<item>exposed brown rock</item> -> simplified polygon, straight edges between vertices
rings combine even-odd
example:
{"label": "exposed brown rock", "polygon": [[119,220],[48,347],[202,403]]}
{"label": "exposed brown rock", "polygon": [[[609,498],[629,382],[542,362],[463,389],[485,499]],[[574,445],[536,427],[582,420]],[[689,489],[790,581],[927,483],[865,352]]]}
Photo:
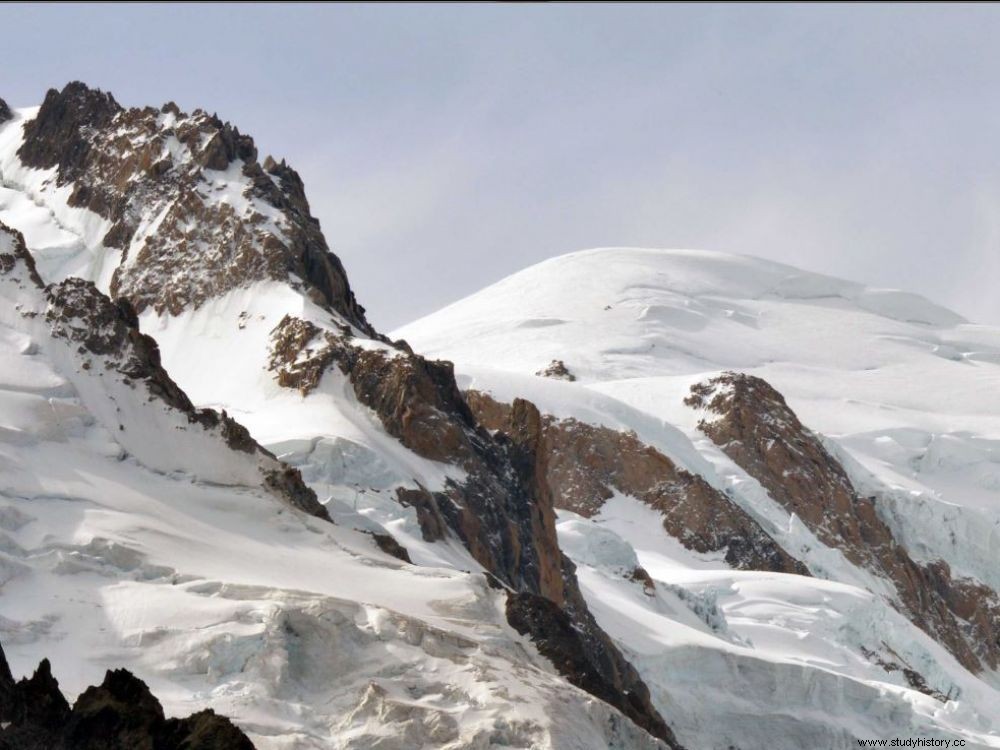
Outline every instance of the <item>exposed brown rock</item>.
{"label": "exposed brown rock", "polygon": [[517,590],[530,590],[561,604],[564,599],[561,557],[555,534],[554,514],[544,501],[539,503],[511,464],[513,457],[508,447],[495,441],[477,424],[457,388],[450,363],[429,361],[417,356],[355,347],[338,340],[334,346],[337,364],[349,378],[359,401],[375,411],[387,432],[423,458],[459,465],[468,475],[464,484],[450,483],[443,493],[427,493],[424,504],[434,506],[421,525],[428,530],[440,525],[439,518],[463,540],[477,560]]}
{"label": "exposed brown rock", "polygon": [[15,683],[0,647],[0,750],[254,750],[251,741],[227,719],[207,710],[182,719],[166,719],[159,701],[151,694],[146,684],[124,669],[108,671],[101,686],[86,688],[71,709],[61,692],[47,660],[43,660],[32,677]]}
{"label": "exposed brown rock", "polygon": [[534,373],[539,376],[548,377],[556,379],[560,379],[572,382],[576,380],[576,376],[572,374],[563,361],[559,359],[554,359],[548,366]]}
{"label": "exposed brown rock", "polygon": [[144,383],[149,393],[185,415],[190,423],[199,425],[208,430],[217,429],[222,439],[231,449],[260,457],[268,467],[262,467],[263,485],[287,501],[290,505],[325,520],[330,520],[328,513],[316,497],[315,492],[304,483],[298,470],[283,464],[256,442],[245,428],[226,414],[209,409],[198,409],[162,367],[159,350],[155,340],[139,331],[136,313],[129,302],[123,299],[113,302],[100,292],[91,282],[72,277],[46,289],[49,303],[46,315],[53,336],[79,343],[83,350],[103,357],[107,367],[112,367],[131,383],[138,382]]}
{"label": "exposed brown rock", "polygon": [[673,736],[651,703],[644,682],[594,620],[580,592],[572,563],[562,555],[558,545],[552,500],[543,483],[538,481],[542,417],[527,401],[516,402],[511,410],[509,435],[492,435],[477,423],[456,384],[451,363],[430,361],[403,349],[360,347],[345,336],[288,316],[272,331],[271,367],[279,384],[308,394],[334,364],[349,381],[358,400],[376,414],[385,430],[418,456],[462,467],[467,477],[463,483],[449,482],[443,491],[401,488],[396,492],[401,503],[415,507],[424,538],[437,541],[450,532],[459,538],[477,561],[509,591],[508,616],[521,633],[529,636],[568,679],[622,710],[624,714],[656,736],[672,743]]}
{"label": "exposed brown rock", "polygon": [[0,252],[0,274],[11,275],[20,267],[21,272],[18,276],[18,281],[40,289],[44,287],[44,283],[38,274],[34,259],[26,247],[23,234],[0,221],[0,234],[6,235],[12,247],[12,252]]}
{"label": "exposed brown rock", "polygon": [[382,533],[370,532],[377,546],[385,553],[395,557],[406,563],[413,563],[408,552],[394,537],[387,533]]}
{"label": "exposed brown rock", "polygon": [[841,551],[850,561],[891,582],[896,587],[898,606],[914,623],[945,646],[963,665],[975,672],[1000,666],[1000,596],[976,580],[953,578],[949,567],[942,560],[925,566],[912,560],[877,513],[874,499],[860,496],[837,460],[831,456],[817,437],[800,422],[779,393],[761,378],[731,372],[693,386],[685,404],[706,410],[711,416],[699,422],[701,430],[751,476],[758,480],[776,502],[798,516],[822,542]]}
{"label": "exposed brown rock", "polygon": [[[266,469],[262,472],[264,486],[271,490],[284,499],[293,507],[323,520],[332,522],[327,510],[319,501],[315,493],[304,481],[299,470],[282,462],[278,462],[278,468]],[[260,451],[266,453],[265,449],[258,447]]]}
{"label": "exposed brown rock", "polygon": [[323,375],[333,362],[335,357],[333,334],[320,328],[312,323],[286,314],[271,333],[271,344],[269,367],[276,374],[277,383],[283,387],[296,389],[305,397],[317,387]]}
{"label": "exposed brown rock", "polygon": [[629,579],[642,585],[645,593],[651,596],[655,593],[656,587],[654,581],[648,572],[642,566],[637,566],[628,575]]}
{"label": "exposed brown rock", "polygon": [[[635,497],[661,513],[665,530],[688,548],[701,553],[725,551],[726,561],[735,568],[778,571],[808,575],[808,570],[773,541],[756,521],[700,477],[680,469],[665,455],[641,442],[635,434],[586,424],[573,419],[557,419],[547,415],[540,420],[537,437],[540,491],[550,497],[555,507],[567,509],[586,517],[595,515],[616,490]],[[470,390],[466,395],[467,402],[481,423],[489,429],[502,431],[519,441],[512,433],[514,407],[498,402],[487,394]]]}
{"label": "exposed brown rock", "polygon": [[541,504],[534,503],[510,467],[506,449],[491,438],[476,422],[457,388],[450,363],[434,362],[390,349],[366,349],[351,344],[346,338],[286,315],[272,334],[271,366],[279,384],[307,393],[317,386],[325,371],[334,363],[349,380],[359,401],[376,413],[387,432],[421,457],[458,465],[470,475],[464,485],[450,484],[445,492],[399,489],[399,500],[416,508],[425,539],[441,539],[448,527],[459,536],[479,562],[514,587],[539,593],[559,603],[563,601],[560,555],[555,539],[554,518],[546,515]]}
{"label": "exposed brown rock", "polygon": [[447,536],[448,525],[438,508],[438,500],[434,494],[422,488],[416,489],[399,487],[396,491],[397,500],[405,507],[413,507],[416,511],[418,522],[420,526],[422,538],[429,542],[439,541]]}
{"label": "exposed brown rock", "polygon": [[[69,205],[86,208],[111,221],[104,245],[128,251],[142,219],[161,215],[157,230],[132,251],[136,256],[115,271],[111,289],[114,297],[127,297],[139,312],[150,306],[174,314],[236,288],[267,279],[287,281],[306,290],[315,300],[367,334],[378,338],[355,299],[341,262],[330,252],[316,219],[312,217],[300,178],[288,165],[269,162],[267,171],[259,164],[253,140],[234,127],[199,109],[188,116],[171,103],[162,108],[124,109],[108,94],[74,81],[61,91],[49,90],[36,118],[26,125],[19,157],[26,166],[57,170],[58,185],[73,185]],[[213,200],[217,173],[236,163],[247,184],[244,197],[250,202],[249,210],[237,211],[230,201]],[[168,147],[175,140],[188,156],[175,162]],[[273,221],[273,212],[280,212],[281,221]]]}

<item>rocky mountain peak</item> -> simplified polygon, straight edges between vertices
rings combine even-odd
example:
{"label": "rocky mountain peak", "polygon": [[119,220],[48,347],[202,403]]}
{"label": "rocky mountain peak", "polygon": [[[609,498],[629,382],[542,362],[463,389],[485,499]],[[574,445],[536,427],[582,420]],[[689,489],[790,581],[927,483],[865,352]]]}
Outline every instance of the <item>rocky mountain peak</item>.
{"label": "rocky mountain peak", "polygon": [[366,335],[375,336],[353,294],[341,262],[331,252],[315,218],[311,214],[301,179],[287,164],[270,159],[260,165],[254,140],[217,116],[198,109],[188,115],[172,103],[156,108],[123,108],[111,95],[76,82],[48,93],[36,116],[26,122],[17,155],[24,167],[56,171],[55,187],[70,186],[69,206],[89,209],[107,222],[101,245],[122,251],[111,284],[112,296],[126,296],[140,313],[149,306],[172,315],[238,288],[263,280],[286,281]]}
{"label": "rocky mountain peak", "polygon": [[7,103],[0,97],[0,124],[1,124],[13,118],[13,113],[11,109]]}
{"label": "rocky mountain peak", "polygon": [[82,82],[71,82],[60,91],[52,88],[48,91],[36,117],[25,125],[25,140],[18,154],[26,165],[44,169],[57,168],[60,184],[71,182],[85,170],[90,145],[86,137],[87,130],[104,128],[112,122],[122,109],[113,96],[98,89],[92,89]]}

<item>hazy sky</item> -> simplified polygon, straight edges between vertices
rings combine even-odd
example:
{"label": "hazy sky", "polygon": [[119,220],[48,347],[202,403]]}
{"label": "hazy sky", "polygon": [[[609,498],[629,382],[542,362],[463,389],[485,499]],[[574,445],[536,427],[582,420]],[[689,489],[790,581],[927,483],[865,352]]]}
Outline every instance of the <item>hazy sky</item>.
{"label": "hazy sky", "polygon": [[183,109],[208,108],[254,136],[261,153],[285,158],[302,173],[313,208],[375,325],[388,330],[546,257],[588,247],[614,245],[705,248],[758,255],[870,283],[919,291],[979,322],[1000,321],[1000,6],[578,6],[558,5],[204,6],[0,6],[0,96],[16,107],[39,103],[46,89],[77,79],[111,91],[126,106],[176,101]]}

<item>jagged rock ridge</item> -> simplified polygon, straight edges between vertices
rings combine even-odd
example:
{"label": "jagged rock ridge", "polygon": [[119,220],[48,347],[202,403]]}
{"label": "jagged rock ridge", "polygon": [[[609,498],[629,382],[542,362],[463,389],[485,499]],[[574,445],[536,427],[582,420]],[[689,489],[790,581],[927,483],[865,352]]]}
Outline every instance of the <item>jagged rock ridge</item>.
{"label": "jagged rock ridge", "polygon": [[[24,140],[17,154],[26,167],[55,170],[57,185],[72,185],[69,205],[89,209],[111,223],[102,245],[122,251],[111,285],[112,296],[126,296],[139,313],[147,307],[174,313],[255,281],[271,279],[305,285],[303,289],[367,335],[375,335],[355,299],[340,260],[330,252],[316,219],[311,215],[301,179],[291,168],[270,158],[260,164],[253,140],[202,109],[186,115],[172,104],[157,108],[124,108],[109,94],[74,81],[59,91],[50,89],[36,117],[24,125]],[[236,201],[218,200],[223,175],[238,181]]]}
{"label": "jagged rock ridge", "polygon": [[[415,507],[425,538],[433,541],[453,532],[488,571],[512,590],[507,614],[518,631],[531,636],[571,682],[615,706],[649,732],[676,747],[674,737],[650,702],[648,690],[636,672],[595,622],[577,586],[573,565],[559,550],[550,496],[538,494],[534,450],[525,450],[518,441],[492,436],[477,422],[457,386],[451,363],[429,361],[404,349],[374,349],[353,345],[347,335],[323,331],[309,322],[287,316],[272,333],[271,367],[279,384],[308,393],[317,386],[327,369],[336,366],[349,380],[359,401],[374,411],[389,434],[419,456],[460,466],[468,476],[463,483],[450,482],[445,492],[400,489],[397,493],[401,502]],[[519,429],[536,435],[541,418],[536,409],[528,405],[518,413]],[[528,616],[526,609],[552,610],[547,617]],[[573,626],[549,630],[552,620],[571,622]],[[565,653],[578,654],[572,663],[558,656]]]}
{"label": "jagged rock ridge", "polygon": [[226,718],[205,710],[182,719],[166,718],[159,702],[151,693],[146,684],[124,669],[108,670],[101,685],[86,689],[71,707],[60,690],[47,659],[42,661],[32,676],[15,682],[3,651],[0,646],[0,750],[136,750],[143,747],[152,750],[253,750],[254,746],[244,734]]}

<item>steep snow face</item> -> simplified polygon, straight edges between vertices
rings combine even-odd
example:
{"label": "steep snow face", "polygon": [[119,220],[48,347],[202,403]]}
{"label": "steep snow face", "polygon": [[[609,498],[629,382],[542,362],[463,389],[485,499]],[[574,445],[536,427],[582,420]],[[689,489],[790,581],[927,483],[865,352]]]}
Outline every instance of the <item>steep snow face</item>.
{"label": "steep snow face", "polygon": [[[840,551],[826,546],[699,431],[697,422],[713,415],[683,405],[690,386],[730,368],[759,375],[777,388],[806,425],[823,433],[827,449],[844,465],[858,492],[875,497],[878,511],[915,560],[946,560],[956,576],[969,576],[996,588],[1000,533],[1000,484],[992,481],[1000,418],[1000,330],[972,324],[916,295],[872,288],[757,259],[707,252],[615,248],[585,251],[545,261],[393,333],[428,355],[453,360],[462,386],[489,393],[502,402],[524,397],[556,417],[628,430],[724,492],[757,520],[782,547],[809,565],[816,578],[728,570],[722,562],[693,554],[664,533],[657,514],[626,495],[606,502],[597,518],[560,523],[560,540],[580,567],[580,582],[598,620],[638,665],[681,741],[711,747],[773,747],[781,726],[790,747],[824,746],[906,730],[945,738],[958,734],[981,746],[1000,746],[997,674],[971,675],[937,644],[892,608],[893,585],[852,564]],[[657,585],[657,597],[670,592],[712,624],[693,645],[677,613],[607,566],[608,530],[627,542]],[[915,692],[905,669],[919,673],[937,699]]]}
{"label": "steep snow face", "polygon": [[36,285],[19,239],[0,229],[0,603],[0,635],[16,675],[32,669],[43,656],[51,658],[62,687],[70,698],[111,668],[126,664],[159,695],[169,714],[187,714],[210,706],[234,719],[261,750],[305,750],[325,748],[478,748],[493,742],[512,747],[567,748],[656,748],[660,745],[601,702],[568,685],[503,619],[503,595],[489,586],[482,574],[409,566],[378,551],[370,537],[299,512],[265,489],[259,469],[268,457],[228,446],[222,433],[195,421],[121,372],[118,351],[98,352],[110,338],[94,325],[85,332],[101,340],[74,340],[64,334],[78,320],[51,314],[61,297]]}

